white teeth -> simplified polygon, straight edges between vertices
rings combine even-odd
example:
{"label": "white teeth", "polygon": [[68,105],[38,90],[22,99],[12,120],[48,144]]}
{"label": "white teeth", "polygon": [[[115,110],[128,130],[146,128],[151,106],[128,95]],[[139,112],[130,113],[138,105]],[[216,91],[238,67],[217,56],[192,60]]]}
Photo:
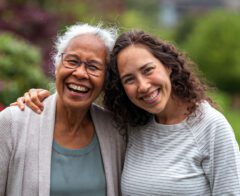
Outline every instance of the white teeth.
{"label": "white teeth", "polygon": [[82,86],[78,86],[73,84],[70,84],[67,86],[73,90],[77,91],[84,92],[88,91],[88,88]]}
{"label": "white teeth", "polygon": [[142,99],[145,101],[149,101],[155,98],[158,94],[158,90],[156,90],[153,92],[148,96],[144,96]]}

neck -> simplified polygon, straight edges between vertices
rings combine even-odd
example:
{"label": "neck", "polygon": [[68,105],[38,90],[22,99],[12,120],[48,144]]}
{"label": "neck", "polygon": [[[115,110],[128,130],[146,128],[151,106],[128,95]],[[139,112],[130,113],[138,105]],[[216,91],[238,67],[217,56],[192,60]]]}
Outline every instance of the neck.
{"label": "neck", "polygon": [[188,109],[188,104],[176,99],[171,98],[167,104],[164,110],[160,113],[155,115],[156,121],[159,123],[169,125],[176,124],[181,122],[187,118],[188,114],[188,112],[187,107]]}
{"label": "neck", "polygon": [[90,113],[90,107],[81,109],[82,108],[74,109],[70,108],[64,105],[58,100],[57,103],[57,108],[56,112],[55,121],[54,138],[57,142],[63,146],[70,148],[79,148],[85,146],[90,143],[94,134],[94,128]]}
{"label": "neck", "polygon": [[82,108],[71,108],[63,104],[62,104],[60,100],[57,100],[57,104],[56,117],[56,122],[63,124],[63,123],[70,128],[70,127],[72,128],[77,127],[83,125],[88,122],[91,121],[90,114],[90,107]]}

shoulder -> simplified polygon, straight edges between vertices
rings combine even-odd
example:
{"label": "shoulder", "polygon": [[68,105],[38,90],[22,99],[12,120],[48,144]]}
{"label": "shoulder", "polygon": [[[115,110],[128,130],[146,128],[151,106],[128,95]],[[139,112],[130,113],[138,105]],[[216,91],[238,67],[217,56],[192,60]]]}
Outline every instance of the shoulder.
{"label": "shoulder", "polygon": [[50,107],[48,106],[56,107],[57,97],[58,95],[56,91],[55,93],[49,96],[45,99],[44,99],[43,103],[45,107],[46,105],[48,109]]}
{"label": "shoulder", "polygon": [[95,104],[92,104],[91,109],[91,114],[96,130],[99,134],[108,135],[109,139],[110,137],[114,138],[118,138],[119,134],[119,130],[117,129],[113,119],[112,113],[100,106]]}
{"label": "shoulder", "polygon": [[100,118],[98,119],[109,121],[109,120],[112,121],[112,113],[104,108],[96,104],[92,104],[91,109],[91,115],[96,118]]}
{"label": "shoulder", "polygon": [[0,114],[0,131],[4,130],[2,129],[7,127],[9,128],[12,126],[12,122],[13,118],[11,110],[12,110],[13,106],[9,107],[8,107],[1,111]]}
{"label": "shoulder", "polygon": [[214,127],[220,129],[218,128],[224,127],[230,129],[232,129],[231,126],[223,114],[214,108],[207,102],[204,102],[200,104],[198,110],[197,108],[196,120],[200,122],[198,123],[202,126],[207,127],[209,126]]}
{"label": "shoulder", "polygon": [[0,112],[0,127],[1,131],[5,130],[6,131],[11,131],[13,135],[17,136],[19,134],[18,131],[23,133],[23,129],[28,126],[30,122],[33,122],[32,119],[33,116],[38,116],[38,114],[34,113],[30,108],[26,107],[25,107],[24,111],[22,111],[16,106],[12,106],[8,107]]}
{"label": "shoulder", "polygon": [[[5,145],[9,142],[12,144],[13,141],[18,138],[18,134],[17,128],[19,128],[18,130],[22,130],[22,128],[24,124],[22,121],[24,115],[25,117],[26,111],[21,111],[18,107],[14,106],[11,106],[4,109],[4,110],[0,112],[0,143],[4,142],[5,144]],[[18,131],[20,132],[22,131]]]}
{"label": "shoulder", "polygon": [[224,115],[214,108],[208,103],[204,102],[199,105],[199,107],[193,117],[193,120],[190,120],[189,126],[192,133],[195,137],[197,142],[200,146],[201,148],[206,150],[208,147],[212,146],[212,147],[216,145],[216,144],[223,145],[230,143],[236,143],[234,132],[231,126],[227,120],[224,116]]}
{"label": "shoulder", "polygon": [[[33,123],[40,122],[40,118],[46,114],[42,114],[40,115],[34,112],[28,107],[26,106],[23,112],[17,106],[11,106],[4,109],[4,110],[0,112],[0,122],[1,126],[8,126],[6,125],[7,123],[9,128],[10,126],[12,129],[13,130],[22,129],[22,128],[27,126],[31,123]],[[55,108],[55,105],[53,104],[55,101],[55,95],[53,96],[51,96],[44,101],[44,105],[47,106],[44,110],[43,113],[46,113],[46,110],[49,110],[50,107],[51,109],[50,105],[54,105]]]}
{"label": "shoulder", "polygon": [[22,111],[16,106],[10,106],[4,109],[4,110],[0,112],[0,119],[1,123],[3,121],[7,122],[12,121],[17,121],[25,116],[30,112],[31,112],[29,108],[26,107],[24,111]]}

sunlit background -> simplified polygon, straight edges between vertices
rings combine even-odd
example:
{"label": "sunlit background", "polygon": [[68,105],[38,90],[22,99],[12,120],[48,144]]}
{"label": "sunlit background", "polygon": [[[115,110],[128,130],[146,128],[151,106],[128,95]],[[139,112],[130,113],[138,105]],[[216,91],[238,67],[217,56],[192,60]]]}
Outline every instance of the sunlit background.
{"label": "sunlit background", "polygon": [[0,0],[0,110],[8,105],[30,88],[50,88],[49,84],[53,79],[53,68],[51,60],[51,54],[54,39],[58,32],[63,32],[66,26],[79,22],[95,24],[101,21],[106,25],[119,27],[120,32],[131,30],[133,28],[142,29],[169,41],[175,44],[182,50],[188,53],[192,60],[198,64],[200,69],[211,85],[216,87],[216,91],[212,91],[211,95],[217,103],[221,106],[221,110],[234,128],[237,139],[240,143],[240,0],[67,0],[10,0]]}

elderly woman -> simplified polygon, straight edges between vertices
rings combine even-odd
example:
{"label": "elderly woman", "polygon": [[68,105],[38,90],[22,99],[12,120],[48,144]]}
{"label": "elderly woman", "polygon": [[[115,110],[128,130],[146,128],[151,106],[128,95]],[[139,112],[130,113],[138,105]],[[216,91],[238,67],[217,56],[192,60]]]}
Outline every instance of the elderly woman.
{"label": "elderly woman", "polygon": [[109,55],[115,40],[115,34],[113,30],[109,29],[104,29],[100,26],[90,26],[86,24],[78,24],[68,28],[64,34],[57,39],[56,46],[56,53],[54,57],[56,84],[56,93],[48,98],[44,103],[45,109],[41,115],[38,115],[28,108],[22,112],[16,107],[9,107],[0,113],[0,196],[13,196],[22,195],[26,196],[69,195],[103,196],[107,195],[111,196],[120,195],[119,183],[124,154],[123,141],[111,123],[112,121],[111,116],[103,109],[93,104],[93,102],[99,95],[103,87],[106,67],[109,59]]}
{"label": "elderly woman", "polygon": [[[223,115],[215,109],[213,102],[207,95],[207,86],[197,75],[194,70],[197,70],[194,64],[174,46],[142,31],[132,31],[121,35],[117,40],[112,52],[104,98],[105,106],[112,112],[115,121],[120,128],[127,130],[128,142],[121,183],[122,195],[130,195],[191,196],[195,195],[204,196],[240,196],[240,157],[239,148],[235,138],[233,130]],[[37,94],[29,93],[25,98],[30,100]],[[37,106],[36,102],[32,104]]]}

